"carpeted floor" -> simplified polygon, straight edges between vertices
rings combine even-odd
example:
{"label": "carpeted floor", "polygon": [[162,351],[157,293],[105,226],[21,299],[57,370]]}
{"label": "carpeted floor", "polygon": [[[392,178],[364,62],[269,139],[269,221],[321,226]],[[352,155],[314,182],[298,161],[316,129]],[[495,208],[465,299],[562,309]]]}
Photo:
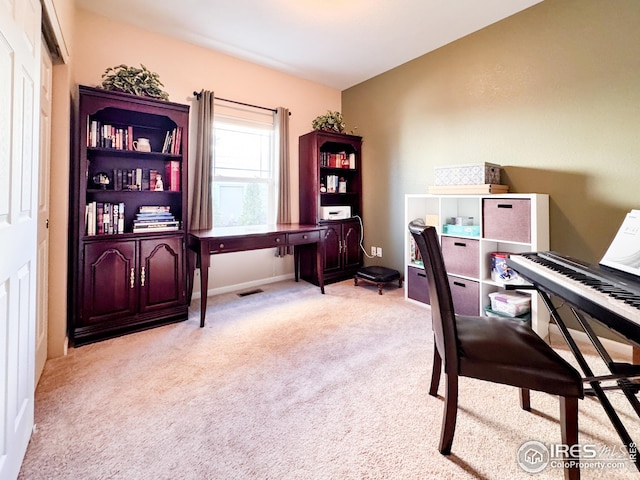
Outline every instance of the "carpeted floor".
{"label": "carpeted floor", "polygon": [[[19,478],[23,480],[58,479],[194,480],[214,479],[563,479],[562,469],[549,467],[536,475],[525,473],[516,463],[516,453],[521,444],[534,439],[546,444],[560,443],[557,398],[532,391],[532,413],[520,410],[517,389],[461,378],[458,423],[451,456],[441,456],[437,450],[442,414],[442,399],[427,395],[432,357],[432,339],[428,309],[403,300],[403,290],[389,286],[381,297],[373,285],[353,286],[352,280],[326,286],[326,296],[307,283],[283,282],[262,286],[263,292],[243,297],[231,293],[210,298],[206,328],[198,328],[199,301],[193,301],[189,321],[73,349],[68,356],[48,361],[36,393],[36,427]],[[620,449],[620,440],[597,402],[589,398],[580,402],[580,442]],[[640,479],[639,471],[627,468],[583,469],[582,479]],[[610,395],[635,439],[640,437],[640,423],[619,393]]]}

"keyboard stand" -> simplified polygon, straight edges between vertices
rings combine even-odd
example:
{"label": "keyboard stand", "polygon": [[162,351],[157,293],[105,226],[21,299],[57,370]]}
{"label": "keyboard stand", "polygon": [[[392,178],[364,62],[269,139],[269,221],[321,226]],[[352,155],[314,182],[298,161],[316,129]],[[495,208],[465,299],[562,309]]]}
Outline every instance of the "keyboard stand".
{"label": "keyboard stand", "polygon": [[[638,444],[633,440],[610,401],[605,394],[605,390],[621,390],[640,419],[640,403],[637,397],[640,385],[631,381],[635,378],[640,378],[640,365],[615,362],[606,350],[585,317],[576,307],[568,305],[583,330],[611,373],[610,375],[596,376],[591,369],[557,309],[553,304],[547,292],[536,286],[506,285],[505,289],[529,289],[536,290],[540,296],[560,331],[563,338],[576,359],[584,375],[583,381],[591,386],[585,389],[585,395],[594,396],[598,399],[626,448],[630,458],[635,464],[636,468],[640,471],[640,457],[638,453]],[[602,386],[601,383],[606,381],[616,381],[616,386]]]}

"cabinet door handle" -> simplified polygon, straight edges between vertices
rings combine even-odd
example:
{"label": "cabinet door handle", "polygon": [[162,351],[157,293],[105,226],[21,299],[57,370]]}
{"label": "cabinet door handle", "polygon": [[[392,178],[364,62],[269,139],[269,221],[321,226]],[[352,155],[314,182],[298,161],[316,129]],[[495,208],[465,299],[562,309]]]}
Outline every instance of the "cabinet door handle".
{"label": "cabinet door handle", "polygon": [[466,285],[463,283],[458,282],[454,281],[453,284],[460,287],[466,288]]}
{"label": "cabinet door handle", "polygon": [[513,205],[511,204],[499,204],[498,203],[497,208],[513,208]]}
{"label": "cabinet door handle", "polygon": [[144,287],[145,285],[145,269],[144,265],[141,269],[141,287]]}
{"label": "cabinet door handle", "polygon": [[454,242],[454,245],[457,246],[462,247],[466,247],[466,243],[460,242]]}
{"label": "cabinet door handle", "polygon": [[135,271],[133,267],[130,270],[130,288],[133,289],[135,285]]}
{"label": "cabinet door handle", "polygon": [[424,273],[419,273],[417,274],[419,277],[423,277],[426,278],[426,274]]}

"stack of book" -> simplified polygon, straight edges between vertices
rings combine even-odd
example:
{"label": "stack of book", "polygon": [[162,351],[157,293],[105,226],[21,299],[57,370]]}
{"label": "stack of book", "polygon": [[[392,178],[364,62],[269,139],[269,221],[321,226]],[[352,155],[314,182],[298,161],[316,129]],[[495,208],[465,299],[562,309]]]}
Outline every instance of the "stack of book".
{"label": "stack of book", "polygon": [[170,206],[140,206],[133,223],[133,233],[146,233],[161,232],[179,230],[180,223],[170,211]]}

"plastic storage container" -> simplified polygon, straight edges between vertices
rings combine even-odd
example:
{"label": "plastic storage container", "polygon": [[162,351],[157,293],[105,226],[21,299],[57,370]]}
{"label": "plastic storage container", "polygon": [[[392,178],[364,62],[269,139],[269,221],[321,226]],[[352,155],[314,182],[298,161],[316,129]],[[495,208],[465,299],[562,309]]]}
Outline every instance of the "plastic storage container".
{"label": "plastic storage container", "polygon": [[496,312],[502,313],[508,316],[515,317],[529,312],[531,308],[531,300],[529,296],[524,294],[520,294],[516,292],[496,292],[488,294],[491,300],[491,309]]}

